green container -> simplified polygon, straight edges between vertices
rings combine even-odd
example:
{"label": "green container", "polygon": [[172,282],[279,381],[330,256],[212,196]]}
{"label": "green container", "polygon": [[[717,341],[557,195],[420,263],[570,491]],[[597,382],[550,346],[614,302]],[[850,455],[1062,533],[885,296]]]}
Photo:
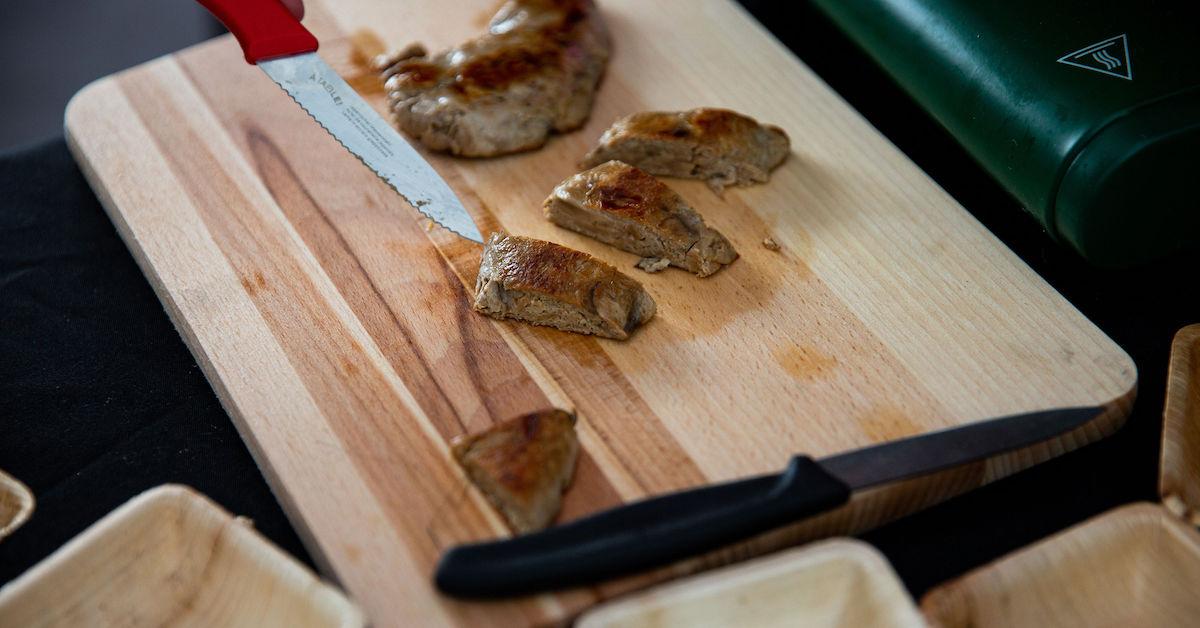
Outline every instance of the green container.
{"label": "green container", "polygon": [[815,0],[822,9],[940,123],[1054,235],[1097,265],[1117,267],[1139,264],[1200,243],[1200,203],[1194,186],[1200,179],[1200,0],[1117,2],[1061,0]]}

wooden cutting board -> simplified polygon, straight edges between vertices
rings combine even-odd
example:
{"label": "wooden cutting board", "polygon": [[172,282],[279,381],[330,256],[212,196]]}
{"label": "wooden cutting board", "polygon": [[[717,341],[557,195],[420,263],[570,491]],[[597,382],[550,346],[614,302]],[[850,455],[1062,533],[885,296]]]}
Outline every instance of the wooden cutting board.
{"label": "wooden cutting board", "polygon": [[[554,622],[623,591],[821,536],[865,530],[1104,436],[1121,425],[1132,399],[1137,374],[1129,358],[738,7],[728,0],[656,2],[603,0],[616,48],[589,124],[535,152],[496,159],[464,160],[431,155],[430,160],[460,195],[485,233],[498,228],[564,243],[608,260],[641,280],[659,303],[659,316],[625,343],[481,318],[468,305],[481,249],[428,223],[322,131],[258,70],[245,65],[233,40],[224,37],[102,80],[81,91],[67,111],[68,138],[89,179],[322,567],[358,599],[376,624],[508,624]],[[1016,412],[1083,404],[1106,404],[1109,413],[1061,440],[931,478],[878,488],[828,515],[665,569],[585,589],[485,604],[448,600],[435,594],[429,579],[440,552],[450,544],[505,534],[502,523],[449,459],[449,439],[523,412],[553,405],[577,409],[583,454],[561,518],[565,520],[646,495],[778,469],[797,451],[820,456]],[[740,249],[740,261],[704,281],[680,271],[642,275],[629,255],[552,226],[542,218],[540,203],[615,117],[638,110],[701,106],[728,106],[783,127],[794,140],[794,153],[766,185],[729,190],[722,200],[696,181],[668,181]],[[355,74],[346,34],[367,26],[396,47],[417,39],[437,50],[480,32],[494,7],[491,1],[310,0],[308,24],[323,41],[322,55],[349,76]],[[383,110],[383,96],[359,79],[373,103]],[[760,246],[768,235],[783,245],[779,253]]]}

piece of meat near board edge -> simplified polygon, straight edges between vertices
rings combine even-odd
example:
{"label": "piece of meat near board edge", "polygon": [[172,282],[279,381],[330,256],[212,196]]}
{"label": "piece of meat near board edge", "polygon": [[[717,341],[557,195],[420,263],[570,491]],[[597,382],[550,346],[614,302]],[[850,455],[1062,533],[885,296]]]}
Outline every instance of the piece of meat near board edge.
{"label": "piece of meat near board edge", "polygon": [[572,479],[579,448],[574,426],[576,417],[564,411],[553,409],[523,415],[497,424],[483,432],[457,437],[452,444],[452,453],[471,481],[498,509],[515,532],[523,533],[543,529],[554,519],[560,508],[562,494]]}
{"label": "piece of meat near board edge", "polygon": [[657,175],[705,180],[716,193],[721,194],[725,186],[767,182],[771,169],[782,163],[790,151],[790,141],[785,132],[776,126],[760,124],[754,119],[730,110],[709,108],[700,108],[681,112],[640,112],[618,119],[600,138],[597,146],[584,157],[582,167],[592,167],[611,160],[619,160]]}
{"label": "piece of meat near board edge", "polygon": [[473,308],[477,311],[495,318],[513,319],[572,332],[623,340],[635,329],[653,317],[656,311],[656,304],[640,283],[623,274],[610,265],[583,252],[546,241],[494,232],[485,244],[476,285]]}
{"label": "piece of meat near board edge", "polygon": [[721,233],[708,227],[702,217],[687,204],[682,197],[649,173],[620,161],[609,161],[571,177],[558,185],[543,205],[546,217],[556,224],[648,259],[638,266],[649,272],[660,270],[664,259],[701,277],[712,275],[737,258],[735,249]]}
{"label": "piece of meat near board edge", "polygon": [[400,128],[430,148],[462,156],[486,157],[533,149],[542,146],[551,132],[563,133],[581,127],[589,115],[598,84],[610,54],[609,34],[592,0],[508,0],[492,18],[486,34],[434,56],[426,57],[423,47],[411,47],[391,59],[382,72],[392,111]]}

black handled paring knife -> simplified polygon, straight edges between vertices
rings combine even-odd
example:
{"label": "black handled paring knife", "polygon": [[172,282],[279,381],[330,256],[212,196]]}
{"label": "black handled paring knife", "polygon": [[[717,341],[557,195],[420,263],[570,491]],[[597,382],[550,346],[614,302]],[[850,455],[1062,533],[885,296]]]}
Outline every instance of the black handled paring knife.
{"label": "black handled paring knife", "polygon": [[442,592],[455,597],[500,597],[578,586],[655,567],[714,549],[840,506],[848,501],[853,491],[937,472],[1047,441],[1081,426],[1105,413],[1104,407],[1083,407],[1051,410],[1004,417],[852,451],[818,460],[797,455],[783,472],[677,492],[621,506],[547,530],[503,540],[458,546],[446,551],[437,568],[434,582]]}

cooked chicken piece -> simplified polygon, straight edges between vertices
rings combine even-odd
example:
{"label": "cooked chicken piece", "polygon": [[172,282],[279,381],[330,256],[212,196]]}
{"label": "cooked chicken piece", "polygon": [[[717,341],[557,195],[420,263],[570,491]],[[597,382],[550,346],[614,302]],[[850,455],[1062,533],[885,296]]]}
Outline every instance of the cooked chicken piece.
{"label": "cooked chicken piece", "polygon": [[392,110],[400,127],[430,148],[465,156],[493,156],[541,147],[551,132],[565,132],[581,127],[590,112],[594,94],[610,53],[608,32],[592,0],[508,0],[490,22],[487,34],[428,59],[419,48],[397,56],[383,72]]}
{"label": "cooked chicken piece", "polygon": [[706,180],[712,189],[720,195],[725,185],[741,185],[769,180],[769,171],[784,161],[790,150],[790,142],[784,131],[772,125],[761,125],[752,118],[724,109],[702,108],[681,112],[641,112],[619,119],[602,135],[597,146],[584,157],[583,166],[590,167],[615,159],[634,165],[652,174]]}
{"label": "cooked chicken piece", "polygon": [[[706,226],[705,222],[678,194],[647,172],[619,161],[610,161],[571,177],[558,185],[544,204],[545,216],[554,223],[645,258],[662,258],[701,277],[709,276],[737,259],[737,253],[721,233]],[[664,265],[653,260],[638,266],[651,273],[661,269]]]}
{"label": "cooked chicken piece", "polygon": [[452,444],[452,453],[470,479],[498,509],[515,532],[524,533],[540,530],[548,525],[559,511],[562,495],[572,478],[579,448],[574,426],[576,417],[562,410],[552,409],[520,416],[498,424],[481,433],[460,436]]}
{"label": "cooked chicken piece", "polygon": [[637,327],[654,316],[657,305],[639,283],[607,264],[585,253],[545,241],[493,232],[485,245],[476,286],[474,310],[496,318],[509,318],[583,334],[590,334],[624,340]]}

